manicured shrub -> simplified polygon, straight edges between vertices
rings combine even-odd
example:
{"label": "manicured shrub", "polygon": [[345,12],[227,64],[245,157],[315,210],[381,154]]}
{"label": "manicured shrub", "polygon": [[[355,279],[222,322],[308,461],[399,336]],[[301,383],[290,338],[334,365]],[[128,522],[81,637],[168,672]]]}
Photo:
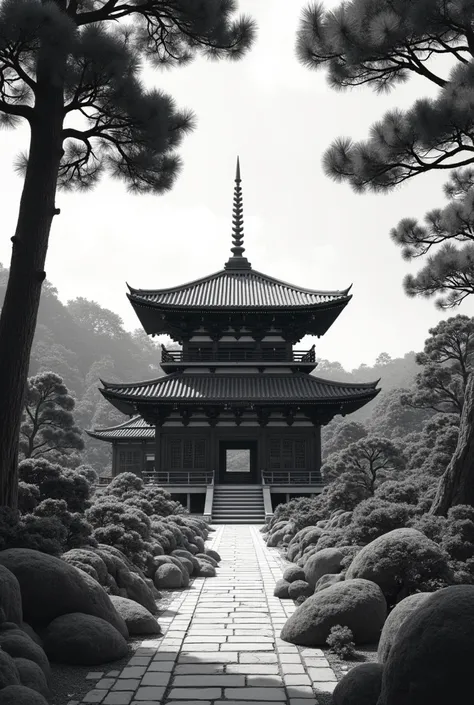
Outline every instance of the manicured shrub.
{"label": "manicured shrub", "polygon": [[345,660],[354,658],[355,654],[355,645],[352,631],[347,627],[339,625],[335,625],[331,629],[326,641],[330,651]]}

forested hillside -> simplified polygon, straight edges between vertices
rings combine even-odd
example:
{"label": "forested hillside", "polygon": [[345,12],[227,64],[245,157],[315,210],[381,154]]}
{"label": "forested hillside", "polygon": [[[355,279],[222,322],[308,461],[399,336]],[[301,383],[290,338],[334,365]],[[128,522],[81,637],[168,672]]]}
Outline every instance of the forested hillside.
{"label": "forested hillside", "polygon": [[[53,371],[60,375],[77,401],[74,413],[78,425],[83,429],[102,427],[122,422],[126,418],[106,402],[99,391],[100,379],[108,381],[134,381],[162,376],[163,372],[160,366],[160,346],[139,328],[132,333],[125,330],[120,316],[92,301],[80,297],[65,304],[61,302],[53,285],[46,281],[44,285],[29,374],[33,375],[46,371]],[[414,352],[409,352],[404,358],[392,359],[385,353],[380,354],[374,366],[363,365],[349,372],[337,361],[320,360],[314,374],[322,377],[359,382],[381,378],[382,393],[371,403],[351,416],[356,421],[368,420],[375,405],[392,389],[410,387],[417,371]],[[85,436],[85,460],[101,472],[110,466],[110,445]],[[0,264],[0,306],[3,301],[8,271]]]}

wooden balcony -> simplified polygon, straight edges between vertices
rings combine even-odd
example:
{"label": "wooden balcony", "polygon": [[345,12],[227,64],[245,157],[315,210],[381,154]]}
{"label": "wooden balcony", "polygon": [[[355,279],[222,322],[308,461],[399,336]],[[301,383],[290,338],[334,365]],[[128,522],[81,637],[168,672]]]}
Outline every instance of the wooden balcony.
{"label": "wooden balcony", "polygon": [[184,352],[183,350],[167,350],[163,345],[161,364],[218,363],[284,363],[315,364],[316,360],[315,346],[308,350],[303,351],[299,350],[294,350],[289,353],[285,350],[275,349],[248,350],[236,348],[215,351],[209,350],[200,350]]}
{"label": "wooden balcony", "polygon": [[303,486],[314,486],[321,487],[325,484],[319,471],[308,471],[291,469],[293,470],[266,470],[262,471],[262,476],[263,484],[268,485]]}

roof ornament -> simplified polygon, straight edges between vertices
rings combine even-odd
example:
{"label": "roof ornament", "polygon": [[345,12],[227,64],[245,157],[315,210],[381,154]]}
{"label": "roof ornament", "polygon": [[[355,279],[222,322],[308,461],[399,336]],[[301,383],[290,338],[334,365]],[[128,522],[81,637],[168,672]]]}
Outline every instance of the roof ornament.
{"label": "roof ornament", "polygon": [[233,253],[225,265],[225,270],[247,270],[251,269],[251,264],[243,254],[245,250],[243,246],[243,209],[240,168],[240,164],[239,157],[237,157],[236,171],[233,202],[232,235],[232,243],[231,252]]}

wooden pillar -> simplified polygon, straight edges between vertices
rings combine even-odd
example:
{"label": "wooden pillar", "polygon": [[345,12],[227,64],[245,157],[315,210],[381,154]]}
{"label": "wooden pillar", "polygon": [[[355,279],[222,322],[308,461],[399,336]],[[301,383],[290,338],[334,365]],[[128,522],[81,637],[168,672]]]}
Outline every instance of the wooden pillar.
{"label": "wooden pillar", "polygon": [[213,472],[214,484],[217,484],[219,480],[218,473],[219,475],[219,452],[216,435],[216,428],[214,424],[210,422],[209,431],[209,470]]}
{"label": "wooden pillar", "polygon": [[189,492],[187,495],[187,509],[190,513],[191,507],[191,495]]}
{"label": "wooden pillar", "polygon": [[141,467],[140,474],[142,478],[146,469],[146,442],[142,441],[140,445],[141,447]]}
{"label": "wooden pillar", "polygon": [[267,452],[268,442],[267,444],[268,434],[267,427],[263,425],[260,429],[259,438],[259,455],[258,453],[259,461],[259,474],[258,479],[260,483],[263,483],[262,471],[268,469],[268,463]]}
{"label": "wooden pillar", "polygon": [[118,473],[118,448],[116,443],[112,443],[112,477],[115,477]]}
{"label": "wooden pillar", "polygon": [[317,424],[314,428],[314,447],[312,455],[314,459],[314,469],[319,472],[322,462],[321,434],[321,426]]}
{"label": "wooden pillar", "polygon": [[162,468],[162,426],[156,423],[155,430],[155,461],[154,466],[155,472],[159,472]]}

